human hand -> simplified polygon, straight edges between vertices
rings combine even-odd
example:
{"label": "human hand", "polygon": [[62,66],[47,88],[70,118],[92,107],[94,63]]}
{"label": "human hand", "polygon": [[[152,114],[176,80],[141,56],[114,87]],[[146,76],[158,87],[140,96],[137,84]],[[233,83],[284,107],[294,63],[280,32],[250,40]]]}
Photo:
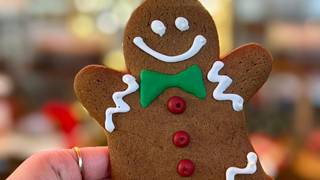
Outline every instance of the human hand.
{"label": "human hand", "polygon": [[81,148],[80,152],[83,163],[83,170],[81,171],[78,164],[78,158],[75,151],[72,149],[60,150],[43,152],[33,155],[25,161],[9,176],[7,180],[83,180],[107,180],[111,179],[111,175],[109,157],[109,152],[107,147],[94,147],[92,148]]}

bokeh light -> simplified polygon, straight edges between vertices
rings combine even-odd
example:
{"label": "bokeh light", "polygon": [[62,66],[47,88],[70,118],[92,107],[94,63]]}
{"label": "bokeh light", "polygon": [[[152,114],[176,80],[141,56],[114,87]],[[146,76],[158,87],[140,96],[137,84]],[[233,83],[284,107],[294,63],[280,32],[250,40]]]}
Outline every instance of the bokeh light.
{"label": "bokeh light", "polygon": [[81,38],[87,38],[95,32],[95,24],[93,20],[89,16],[85,15],[77,15],[79,16],[72,17],[70,21],[70,29],[72,33]]}
{"label": "bokeh light", "polygon": [[102,13],[97,17],[97,26],[100,31],[109,35],[115,34],[115,33],[119,31],[120,27],[120,21],[117,15],[112,13],[106,12]]}
{"label": "bokeh light", "polygon": [[86,13],[94,12],[98,12],[104,10],[105,10],[111,7],[114,2],[115,1],[107,0],[74,0],[75,5],[78,11]]}
{"label": "bokeh light", "polygon": [[106,67],[116,70],[116,71],[125,72],[127,71],[124,59],[124,56],[122,50],[113,50],[105,57],[103,63]]}

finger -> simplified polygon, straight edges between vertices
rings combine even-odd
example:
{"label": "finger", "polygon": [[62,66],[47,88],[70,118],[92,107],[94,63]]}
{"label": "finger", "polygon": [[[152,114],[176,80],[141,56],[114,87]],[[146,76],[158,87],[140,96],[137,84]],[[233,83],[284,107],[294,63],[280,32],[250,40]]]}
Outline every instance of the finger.
{"label": "finger", "polygon": [[11,180],[35,179],[42,180],[65,180],[72,179],[77,180],[106,179],[110,178],[109,152],[107,147],[97,147],[93,148],[82,148],[80,151],[83,162],[83,170],[81,173],[78,163],[78,158],[74,150],[69,149],[65,150],[50,151],[38,153],[29,158],[16,169],[14,173],[12,173],[8,179]]}
{"label": "finger", "polygon": [[81,172],[78,162],[78,158],[76,152],[72,149],[64,150],[49,152],[47,158],[50,158],[49,162],[52,167],[59,178],[63,179],[77,179],[81,180],[82,179],[86,180],[97,179],[105,179],[110,178],[110,173],[109,152],[107,147],[91,147],[89,148],[80,148],[80,155],[82,159],[83,163],[83,169]]}
{"label": "finger", "polygon": [[[111,175],[109,159],[109,152],[107,147],[96,147],[94,148],[81,148],[80,151],[80,156],[82,157],[83,163],[83,168],[82,175],[83,179],[87,180],[94,179],[103,179],[110,178]],[[72,154],[76,160],[76,163],[78,163],[77,156],[76,158],[76,154],[73,150]]]}
{"label": "finger", "polygon": [[[60,179],[56,172],[52,167],[48,161],[48,153],[40,153],[33,155],[22,163],[7,179],[8,180],[22,180],[26,179],[49,180],[56,180]],[[74,179],[80,179],[81,175],[79,174],[74,177]]]}

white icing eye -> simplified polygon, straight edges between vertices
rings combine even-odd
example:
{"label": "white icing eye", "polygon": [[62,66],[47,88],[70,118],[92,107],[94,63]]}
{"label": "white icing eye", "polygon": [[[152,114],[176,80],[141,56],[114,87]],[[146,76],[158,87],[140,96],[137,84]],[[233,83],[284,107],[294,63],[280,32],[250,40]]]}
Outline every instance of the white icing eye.
{"label": "white icing eye", "polygon": [[158,20],[154,20],[151,24],[151,28],[153,32],[161,36],[161,37],[165,34],[166,30],[166,28],[163,22],[162,22]]}
{"label": "white icing eye", "polygon": [[175,20],[175,24],[177,28],[181,31],[185,31],[189,30],[190,26],[189,28],[189,23],[187,19],[183,17],[179,17]]}

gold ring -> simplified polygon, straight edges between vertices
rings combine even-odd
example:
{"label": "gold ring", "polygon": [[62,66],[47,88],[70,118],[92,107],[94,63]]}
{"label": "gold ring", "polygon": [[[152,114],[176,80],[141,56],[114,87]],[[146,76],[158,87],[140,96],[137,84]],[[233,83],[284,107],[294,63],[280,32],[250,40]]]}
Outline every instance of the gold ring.
{"label": "gold ring", "polygon": [[73,150],[75,151],[77,158],[78,165],[81,173],[83,173],[83,160],[80,152],[80,148],[78,147],[74,147]]}

